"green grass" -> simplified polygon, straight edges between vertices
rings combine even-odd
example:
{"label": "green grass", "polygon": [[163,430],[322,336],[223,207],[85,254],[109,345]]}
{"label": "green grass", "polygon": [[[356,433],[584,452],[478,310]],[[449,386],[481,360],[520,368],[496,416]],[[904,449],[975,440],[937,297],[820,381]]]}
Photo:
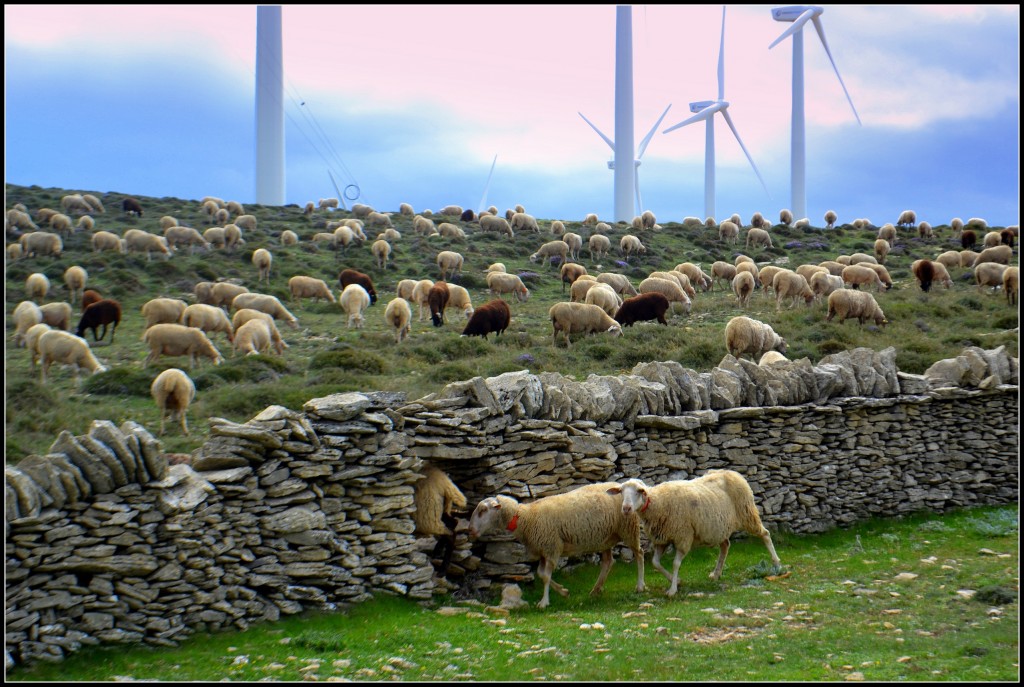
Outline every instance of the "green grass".
{"label": "green grass", "polygon": [[[817,360],[826,355],[863,346],[878,350],[894,345],[900,370],[919,374],[937,360],[957,356],[965,346],[1005,347],[1018,356],[1018,309],[1008,306],[1002,294],[980,293],[961,270],[953,270],[954,288],[922,293],[908,273],[911,261],[957,247],[948,232],[930,241],[904,235],[886,262],[896,288],[876,296],[891,323],[885,327],[825,321],[825,304],[776,310],[775,302],[756,292],[746,312],[737,307],[733,294],[720,288],[696,295],[690,316],[673,315],[668,326],[639,322],[613,340],[600,335],[552,345],[548,307],[569,297],[555,269],[529,262],[528,256],[552,235],[520,233],[510,240],[467,226],[467,241],[417,237],[407,217],[392,215],[401,236],[386,272],[376,268],[369,246],[377,232],[369,228],[367,245],[350,247],[343,257],[308,241],[329,220],[350,216],[344,212],[304,216],[299,207],[253,206],[245,209],[258,218],[258,230],[246,233],[247,244],[234,252],[178,253],[167,261],[131,255],[92,252],[87,234],[77,233],[67,239],[61,258],[39,257],[8,263],[5,275],[8,343],[14,335],[10,314],[24,296],[24,279],[33,272],[42,271],[51,281],[50,301],[68,298],[61,276],[75,263],[88,270],[88,286],[123,302],[124,318],[113,345],[103,341],[93,351],[111,370],[75,386],[70,370],[53,369],[44,389],[26,351],[9,345],[6,358],[6,459],[11,464],[30,454],[44,454],[62,428],[83,435],[93,419],[134,420],[156,432],[160,420],[147,386],[160,370],[174,365],[187,370],[187,359],[165,358],[145,369],[140,308],[148,299],[162,295],[190,301],[196,281],[236,278],[252,290],[277,295],[299,319],[300,329],[279,328],[289,346],[283,357],[261,355],[252,361],[235,360],[223,333],[212,338],[228,361],[216,368],[203,361],[191,373],[198,393],[188,413],[191,437],[170,426],[162,440],[167,451],[191,452],[208,437],[208,417],[217,416],[243,423],[272,402],[298,410],[308,398],[340,391],[403,391],[412,400],[440,390],[445,383],[510,371],[557,372],[583,380],[590,374],[626,374],[639,362],[673,360],[702,373],[714,368],[725,355],[724,326],[732,316],[744,314],[771,324],[789,343],[788,357]],[[455,280],[468,288],[476,306],[489,300],[482,272],[495,260],[522,275],[532,293],[528,303],[512,303],[512,324],[501,338],[459,338],[466,319],[454,312],[440,329],[414,312],[412,335],[399,346],[383,321],[383,312],[401,278],[437,278],[436,253],[449,248],[465,255],[464,273]],[[590,273],[618,270],[637,284],[653,270],[669,270],[682,261],[700,262],[707,272],[713,260],[733,260],[743,245],[722,245],[713,229],[688,230],[668,218],[661,218],[661,232],[637,232],[649,251],[624,263],[617,257],[617,242],[628,229],[614,225],[612,256],[595,266],[585,248],[581,256]],[[6,185],[8,206],[22,201],[31,213],[41,207],[59,208],[60,197],[72,191],[91,192],[102,200],[108,212],[95,216],[96,229],[121,233],[132,226],[160,234],[158,219],[167,214],[203,231],[208,225],[197,200],[141,197],[144,218],[126,217],[118,210],[123,194]],[[753,253],[755,260],[785,260],[788,267],[871,250],[876,232],[842,226],[833,231],[773,227],[775,248]],[[322,278],[337,291],[337,275],[344,266],[359,269],[373,277],[380,300],[367,311],[364,328],[350,329],[339,306],[323,302],[291,306],[286,280],[299,273]],[[258,285],[250,257],[256,247],[268,247],[275,256],[270,286]],[[280,247],[278,237],[285,228],[295,231],[303,242],[293,247]],[[565,226],[587,239],[589,229],[570,219]],[[539,218],[544,231],[551,220]]]}
{"label": "green grass", "polygon": [[[720,581],[707,579],[718,551],[707,548],[694,549],[681,565],[678,597],[664,597],[667,581],[647,562],[646,593],[635,593],[635,564],[617,561],[601,596],[589,597],[599,566],[586,561],[554,572],[571,593],[567,600],[552,592],[550,608],[537,610],[540,582],[524,585],[523,598],[532,604],[505,615],[444,596],[422,603],[384,595],[342,612],[309,612],[237,632],[197,633],[176,648],[88,647],[60,664],[41,664],[9,670],[8,681],[108,681],[119,679],[178,681],[398,680],[403,681],[846,681],[1017,681],[1019,677],[1019,531],[1017,506],[1006,506],[868,522],[815,535],[773,534],[784,572],[773,577],[763,545],[752,537],[735,540]],[[453,616],[440,612],[444,606],[459,608]]]}

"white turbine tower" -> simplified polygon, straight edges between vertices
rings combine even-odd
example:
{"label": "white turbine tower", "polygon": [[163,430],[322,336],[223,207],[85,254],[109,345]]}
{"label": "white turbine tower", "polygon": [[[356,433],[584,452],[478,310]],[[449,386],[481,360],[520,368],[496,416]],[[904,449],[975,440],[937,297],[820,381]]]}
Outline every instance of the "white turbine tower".
{"label": "white turbine tower", "polygon": [[489,187],[497,159],[497,154],[496,154],[493,161],[482,196],[481,200],[478,207],[477,213],[478,217],[485,209],[487,205],[487,198]]}
{"label": "white turbine tower", "polygon": [[829,49],[820,17],[824,9],[817,6],[788,6],[771,9],[773,19],[782,22],[792,22],[793,25],[783,32],[769,47],[769,50],[788,37],[793,36],[792,88],[791,163],[791,187],[792,199],[791,210],[796,218],[806,217],[805,135],[803,53],[803,27],[808,21],[812,21],[858,123],[861,122]]}
{"label": "white turbine tower", "polygon": [[256,203],[267,205],[285,205],[283,77],[281,6],[257,6],[256,89]]}
{"label": "white turbine tower", "polygon": [[715,155],[714,132],[714,114],[720,113],[729,127],[758,177],[766,193],[769,193],[763,179],[752,158],[744,145],[728,112],[729,103],[724,100],[724,56],[725,9],[723,5],[722,20],[722,27],[718,68],[718,99],[689,103],[690,111],[697,114],[667,129],[662,133],[668,133],[676,129],[701,121],[706,121],[705,180],[705,194],[704,199],[705,217],[715,217]]}

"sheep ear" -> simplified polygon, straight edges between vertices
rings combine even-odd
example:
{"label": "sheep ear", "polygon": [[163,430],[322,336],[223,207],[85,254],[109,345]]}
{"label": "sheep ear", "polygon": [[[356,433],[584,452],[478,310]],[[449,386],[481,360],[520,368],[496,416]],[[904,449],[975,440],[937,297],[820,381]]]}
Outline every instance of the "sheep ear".
{"label": "sheep ear", "polygon": [[610,495],[616,495],[620,494],[622,490],[620,486],[616,485],[608,489],[606,493]]}

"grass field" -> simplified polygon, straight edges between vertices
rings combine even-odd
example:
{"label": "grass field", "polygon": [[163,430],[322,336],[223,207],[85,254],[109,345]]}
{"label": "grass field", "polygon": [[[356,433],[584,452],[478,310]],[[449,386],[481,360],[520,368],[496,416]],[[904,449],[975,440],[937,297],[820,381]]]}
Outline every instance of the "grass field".
{"label": "grass field", "polygon": [[[1018,312],[1000,293],[981,292],[973,283],[970,270],[952,270],[955,286],[922,293],[908,270],[912,260],[960,247],[947,226],[937,226],[935,239],[920,239],[903,232],[886,262],[895,288],[876,296],[890,323],[884,327],[825,321],[826,305],[777,309],[774,301],[757,292],[745,312],[727,288],[697,293],[690,315],[675,314],[667,327],[640,322],[615,339],[600,335],[575,340],[571,348],[552,344],[548,307],[568,298],[555,266],[530,263],[529,256],[551,237],[549,219],[538,219],[543,233],[520,232],[511,240],[454,219],[468,234],[466,241],[416,236],[409,217],[391,216],[403,237],[395,243],[387,270],[377,269],[369,248],[377,230],[367,228],[368,242],[339,254],[309,241],[329,220],[350,216],[345,211],[304,216],[300,207],[248,206],[259,225],[239,250],[189,253],[186,248],[166,260],[91,250],[88,231],[68,237],[62,257],[32,257],[5,264],[7,326],[5,452],[8,463],[30,454],[44,454],[61,429],[84,435],[93,419],[136,420],[156,433],[160,421],[148,387],[162,368],[189,366],[184,358],[165,358],[144,369],[142,304],[158,295],[192,301],[193,286],[199,281],[236,280],[250,289],[278,296],[299,319],[300,329],[280,328],[289,346],[284,356],[234,357],[222,333],[212,336],[227,362],[216,367],[204,362],[191,371],[198,393],[189,413],[190,437],[171,425],[162,441],[169,452],[191,452],[205,440],[211,415],[243,422],[272,403],[298,409],[310,398],[342,391],[403,391],[411,400],[441,389],[446,383],[516,370],[553,371],[583,379],[589,374],[625,374],[638,362],[673,360],[697,371],[710,371],[726,353],[723,329],[730,318],[742,313],[768,323],[789,342],[788,358],[817,361],[824,355],[863,346],[878,350],[894,345],[900,370],[920,374],[936,360],[957,356],[965,346],[1005,347],[1018,356]],[[25,349],[13,347],[11,313],[25,297],[25,278],[40,271],[52,282],[47,301],[68,299],[62,276],[67,267],[78,264],[88,270],[88,287],[123,303],[124,317],[114,340],[97,343],[93,351],[110,370],[75,384],[71,369],[55,370],[44,387]],[[457,250],[465,256],[464,272],[452,281],[468,288],[477,307],[489,299],[483,274],[489,263],[502,262],[532,290],[527,303],[512,302],[512,327],[499,338],[460,337],[465,320],[455,312],[441,329],[414,318],[412,336],[398,346],[383,320],[383,311],[401,278],[439,278],[435,258],[439,250]],[[612,226],[613,255],[601,264],[592,263],[585,248],[590,229],[567,217],[566,228],[584,237],[583,263],[591,274],[609,270],[627,275],[635,285],[654,270],[670,270],[680,262],[699,262],[707,273],[715,260],[732,262],[744,244],[723,245],[715,229],[690,229],[663,217],[660,231],[635,231],[649,251],[626,262],[614,253],[626,225]],[[775,262],[791,267],[871,250],[877,232],[843,225],[831,230],[779,226],[773,227],[774,247],[749,253],[760,264]],[[314,276],[338,289],[337,274],[348,266],[373,276],[380,300],[368,309],[363,329],[349,329],[341,307],[325,302],[290,306],[287,280],[298,273]],[[197,200],[140,197],[145,216],[129,217],[120,211],[123,193],[81,190],[101,198],[107,212],[95,215],[95,229],[121,234],[132,226],[160,234],[159,218],[167,214],[202,231],[210,225]],[[75,190],[6,185],[7,207],[23,202],[31,215],[41,207],[60,208],[60,197]],[[269,248],[274,256],[271,284],[259,286],[251,255],[257,247]],[[281,247],[279,236],[287,228],[302,238],[297,246]],[[76,303],[72,329],[80,315]]]}

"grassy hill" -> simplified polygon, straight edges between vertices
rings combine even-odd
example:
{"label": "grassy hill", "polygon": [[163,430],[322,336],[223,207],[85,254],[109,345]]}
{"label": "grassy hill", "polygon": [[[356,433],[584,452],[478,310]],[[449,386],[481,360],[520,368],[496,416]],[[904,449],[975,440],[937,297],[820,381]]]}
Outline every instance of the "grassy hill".
{"label": "grassy hill", "polygon": [[[935,227],[936,237],[922,240],[903,231],[886,262],[895,288],[876,297],[891,323],[885,327],[825,321],[826,304],[777,310],[774,301],[757,292],[744,312],[730,291],[719,288],[696,295],[690,315],[673,315],[667,327],[645,322],[626,329],[622,337],[593,336],[553,347],[548,307],[567,298],[556,267],[530,263],[529,256],[550,239],[550,219],[538,218],[542,234],[520,232],[512,239],[480,231],[476,224],[449,220],[466,229],[466,241],[416,236],[409,219],[386,207],[403,238],[393,244],[392,260],[385,271],[377,268],[369,246],[378,231],[367,227],[367,242],[342,254],[309,242],[329,221],[352,216],[346,211],[303,213],[300,207],[245,206],[258,220],[257,231],[245,233],[246,244],[235,251],[177,252],[169,260],[91,251],[89,231],[66,237],[62,257],[32,257],[6,263],[6,460],[12,463],[29,454],[44,454],[61,429],[83,435],[93,419],[136,420],[156,434],[160,418],[148,390],[158,372],[175,365],[190,372],[198,392],[189,412],[190,437],[171,425],[162,439],[167,452],[190,452],[204,441],[211,415],[242,422],[272,403],[299,410],[307,399],[343,391],[403,391],[411,400],[441,389],[446,383],[516,370],[552,371],[576,377],[627,374],[637,362],[671,359],[697,371],[709,371],[725,356],[724,328],[729,319],[741,313],[771,324],[789,343],[788,358],[817,360],[828,354],[863,346],[878,350],[894,345],[900,370],[919,374],[936,360],[955,356],[971,344],[991,349],[1003,345],[1018,356],[1018,311],[999,293],[979,292],[969,270],[951,270],[955,286],[923,293],[908,270],[913,260],[960,248],[947,225]],[[164,358],[144,369],[142,304],[158,295],[191,301],[196,282],[233,279],[255,291],[276,295],[299,318],[299,330],[279,327],[289,347],[284,356],[235,357],[222,333],[211,338],[227,360],[218,367],[203,362],[190,371],[184,358]],[[26,349],[13,347],[12,311],[25,297],[25,278],[40,271],[52,282],[46,301],[69,299],[62,275],[70,265],[81,265],[90,275],[87,286],[121,302],[125,313],[113,344],[102,342],[92,350],[110,370],[75,383],[70,369],[53,369],[44,387]],[[459,337],[466,320],[455,312],[441,329],[414,318],[411,337],[398,346],[382,317],[399,279],[439,278],[435,257],[440,250],[455,250],[466,256],[463,274],[452,281],[469,289],[476,307],[490,299],[482,273],[494,261],[521,275],[532,294],[526,303],[512,302],[512,325],[500,338]],[[583,263],[592,275],[609,270],[627,275],[635,285],[654,270],[669,270],[682,261],[699,262],[708,273],[714,260],[734,261],[743,244],[723,245],[715,229],[689,229],[670,218],[662,218],[660,231],[632,231],[627,225],[612,225],[613,256],[597,266],[589,258],[585,244],[591,230],[573,218],[561,218],[567,229],[584,237]],[[107,212],[93,215],[96,229],[121,234],[130,227],[161,234],[159,219],[166,214],[202,231],[211,226],[198,200],[139,197],[145,216],[128,218],[121,210],[122,193],[6,185],[6,209],[22,202],[31,216],[40,208],[60,209],[60,198],[69,193],[91,193],[101,199]],[[793,268],[857,252],[871,253],[877,231],[842,225],[835,229],[772,227],[774,248],[747,253],[761,265],[774,262]],[[321,278],[338,291],[337,274],[349,266],[372,276],[380,300],[367,311],[363,329],[349,329],[340,306],[328,303],[291,305],[286,281],[297,273]],[[270,286],[258,285],[251,253],[262,246],[275,255]],[[636,233],[649,250],[625,263],[614,253],[623,234]],[[300,236],[299,245],[282,247],[279,237],[288,228]],[[75,303],[72,329],[79,319],[80,303]]]}

